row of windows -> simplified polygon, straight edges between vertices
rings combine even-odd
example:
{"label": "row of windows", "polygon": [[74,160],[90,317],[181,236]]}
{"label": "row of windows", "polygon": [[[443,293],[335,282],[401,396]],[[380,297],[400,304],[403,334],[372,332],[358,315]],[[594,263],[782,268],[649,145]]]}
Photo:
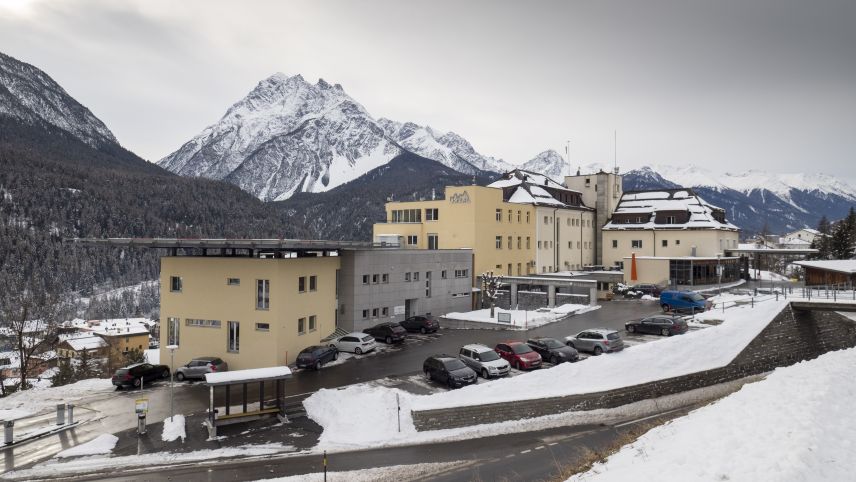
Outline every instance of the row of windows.
{"label": "row of windows", "polygon": [[382,274],[374,274],[370,275],[366,274],[362,275],[362,284],[372,284],[385,283],[383,284],[389,283],[389,273],[384,273]]}
{"label": "row of windows", "polygon": [[[267,310],[270,306],[270,280],[257,280],[256,309]],[[318,278],[315,274],[310,276],[302,276],[298,277],[298,292],[301,293],[317,291]],[[183,286],[182,278],[177,276],[170,276],[170,290],[174,292],[181,292]],[[239,285],[241,280],[237,278],[227,278],[227,285]]]}
{"label": "row of windows", "polygon": [[[227,321],[227,351],[232,352],[239,352],[240,346],[240,321]],[[169,345],[174,345],[178,346],[180,342],[180,318],[170,317],[167,320],[167,340]],[[310,315],[312,316],[298,318],[297,330],[299,335],[304,335],[307,331],[311,332],[317,330],[317,315]],[[184,320],[187,327],[194,327],[221,328],[221,320],[213,320],[189,319]],[[270,323],[257,322],[255,325],[255,331],[266,332],[270,332]]]}
{"label": "row of windows", "polygon": [[422,221],[421,213],[421,209],[407,209],[403,210],[395,210],[391,211],[392,218],[391,223],[417,223]]}
{"label": "row of windows", "polygon": [[362,319],[374,318],[378,318],[379,314],[383,317],[387,317],[389,313],[388,307],[384,307],[380,308],[362,309]]}
{"label": "row of windows", "polygon": [[[568,217],[570,218],[566,218],[566,224],[569,226],[592,227],[591,219],[582,219],[572,218]],[[544,224],[552,224],[554,219],[550,216],[544,216]]]}
{"label": "row of windows", "polygon": [[[503,249],[503,236],[495,236],[495,245],[496,249]],[[507,240],[507,249],[513,249],[513,237],[508,235]],[[517,249],[522,249],[522,237],[518,236],[516,240],[517,242]],[[531,249],[531,241],[530,237],[526,237],[526,249]]]}
{"label": "row of windows", "polygon": [[[362,284],[389,284],[389,273],[384,273],[382,274],[366,274],[362,275]],[[419,272],[404,272],[404,282],[419,281],[421,273]],[[455,276],[458,278],[468,276],[468,270],[455,270]],[[448,279],[448,270],[441,270],[441,279]],[[425,271],[425,279],[430,280],[432,276],[432,271]]]}
{"label": "row of windows", "polygon": [[[503,222],[503,209],[496,209],[495,213],[495,217],[497,222]],[[507,220],[509,223],[513,222],[514,217],[513,210],[508,209],[507,214]],[[517,223],[522,223],[522,213],[519,209],[516,212],[516,219]],[[525,222],[530,224],[530,213],[526,211]]]}

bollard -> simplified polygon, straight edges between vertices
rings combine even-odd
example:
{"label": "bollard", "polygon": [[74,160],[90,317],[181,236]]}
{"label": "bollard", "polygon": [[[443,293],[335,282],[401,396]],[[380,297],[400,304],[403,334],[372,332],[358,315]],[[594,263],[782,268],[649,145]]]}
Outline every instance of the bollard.
{"label": "bollard", "polygon": [[67,409],[67,423],[69,424],[73,424],[74,422],[74,405],[70,403],[66,405]]}
{"label": "bollard", "polygon": [[778,298],[779,294],[777,290],[775,293],[776,301],[778,301]]}
{"label": "bollard", "polygon": [[13,443],[13,433],[14,421],[10,420],[11,421],[3,421],[4,429],[4,441],[5,445],[9,445]]}
{"label": "bollard", "polygon": [[138,435],[142,435],[146,434],[146,417],[145,413],[138,413],[138,422],[137,431]]}
{"label": "bollard", "polygon": [[57,404],[56,407],[56,425],[64,425],[65,423],[65,404]]}

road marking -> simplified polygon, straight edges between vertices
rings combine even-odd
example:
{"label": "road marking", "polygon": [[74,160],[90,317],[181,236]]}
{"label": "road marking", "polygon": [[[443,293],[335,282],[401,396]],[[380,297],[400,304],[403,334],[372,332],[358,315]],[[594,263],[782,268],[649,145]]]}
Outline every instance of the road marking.
{"label": "road marking", "polygon": [[511,458],[515,456],[517,454],[512,453],[507,455],[506,454],[505,458]]}
{"label": "road marking", "polygon": [[542,446],[535,447],[535,450],[540,450],[545,448],[546,447],[542,445]]}
{"label": "road marking", "polygon": [[558,444],[555,442],[551,443],[549,443],[548,446],[554,446]]}
{"label": "road marking", "polygon": [[531,449],[526,449],[528,450],[521,451],[520,454],[525,454],[531,452]]}
{"label": "road marking", "polygon": [[675,409],[659,413],[645,417],[614,425],[613,428],[618,428],[629,425],[637,423],[643,421],[655,418],[674,412],[681,410],[681,408],[677,408],[679,409]]}

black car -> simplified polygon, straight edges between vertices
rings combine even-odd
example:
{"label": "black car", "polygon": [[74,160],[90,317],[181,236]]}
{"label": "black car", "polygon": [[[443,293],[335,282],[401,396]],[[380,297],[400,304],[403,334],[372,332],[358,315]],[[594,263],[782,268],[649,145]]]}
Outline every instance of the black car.
{"label": "black car", "polygon": [[468,367],[458,358],[448,355],[434,355],[425,360],[422,368],[427,379],[432,380],[446,384],[450,388],[456,388],[476,383],[477,376],[475,371]]}
{"label": "black car", "polygon": [[319,371],[323,365],[338,358],[338,351],[335,347],[329,346],[322,346],[318,345],[305,348],[297,355],[296,366],[299,368],[312,368]]}
{"label": "black car", "polygon": [[573,362],[578,361],[579,357],[577,350],[553,338],[540,337],[527,340],[527,344],[545,360],[555,365],[567,361]]}
{"label": "black car", "polygon": [[409,317],[399,324],[409,332],[420,332],[424,334],[437,331],[440,325],[438,321],[435,317],[428,315],[420,315]]}
{"label": "black car", "polygon": [[658,334],[664,336],[668,336],[686,333],[689,330],[686,321],[681,318],[660,315],[648,317],[638,320],[634,320],[626,323],[625,328],[628,333],[641,333]]}
{"label": "black car", "polygon": [[362,331],[374,337],[377,341],[381,341],[388,344],[405,342],[406,331],[400,324],[392,322],[387,322],[376,325]]}
{"label": "black car", "polygon": [[166,379],[170,378],[170,370],[168,366],[145,363],[138,363],[116,370],[112,378],[112,384],[120,388],[126,386],[131,386],[138,388],[155,380]]}

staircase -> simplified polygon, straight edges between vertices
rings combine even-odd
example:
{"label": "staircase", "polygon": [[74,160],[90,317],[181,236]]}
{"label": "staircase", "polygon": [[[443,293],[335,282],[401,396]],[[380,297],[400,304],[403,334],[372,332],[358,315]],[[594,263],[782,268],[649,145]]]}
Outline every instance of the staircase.
{"label": "staircase", "polygon": [[337,327],[335,331],[333,333],[322,339],[322,342],[326,342],[343,336],[351,332],[341,327]]}

